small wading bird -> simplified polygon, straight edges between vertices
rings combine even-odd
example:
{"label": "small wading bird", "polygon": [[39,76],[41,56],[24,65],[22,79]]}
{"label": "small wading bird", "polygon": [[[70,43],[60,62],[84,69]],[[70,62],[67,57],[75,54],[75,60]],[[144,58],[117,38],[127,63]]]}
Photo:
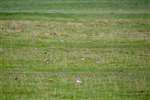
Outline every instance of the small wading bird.
{"label": "small wading bird", "polygon": [[76,84],[79,85],[83,82],[81,80],[78,76],[76,79]]}

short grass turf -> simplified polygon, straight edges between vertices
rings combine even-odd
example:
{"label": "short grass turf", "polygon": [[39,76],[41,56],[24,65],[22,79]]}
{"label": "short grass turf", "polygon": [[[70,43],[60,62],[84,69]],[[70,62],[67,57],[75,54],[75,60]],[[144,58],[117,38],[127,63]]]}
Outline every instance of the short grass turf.
{"label": "short grass turf", "polygon": [[[149,100],[150,98],[150,46],[150,0],[0,0],[0,100]],[[75,81],[79,78],[83,82],[79,84]]]}

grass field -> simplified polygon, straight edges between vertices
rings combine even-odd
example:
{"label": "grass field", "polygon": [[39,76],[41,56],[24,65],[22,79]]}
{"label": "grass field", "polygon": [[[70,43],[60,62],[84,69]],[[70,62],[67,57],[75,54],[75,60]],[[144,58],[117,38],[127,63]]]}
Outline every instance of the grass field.
{"label": "grass field", "polygon": [[[0,100],[150,100],[150,11],[150,0],[0,0]],[[78,84],[77,79],[82,82]]]}

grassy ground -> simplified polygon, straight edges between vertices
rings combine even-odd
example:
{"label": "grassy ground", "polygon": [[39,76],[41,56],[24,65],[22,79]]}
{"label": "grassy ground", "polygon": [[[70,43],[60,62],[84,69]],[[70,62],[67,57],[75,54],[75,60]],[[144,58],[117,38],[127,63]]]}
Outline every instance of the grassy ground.
{"label": "grassy ground", "polygon": [[[150,1],[148,0],[0,0],[0,100],[150,100],[150,62],[150,55]],[[79,84],[75,81],[79,78],[83,83]]]}

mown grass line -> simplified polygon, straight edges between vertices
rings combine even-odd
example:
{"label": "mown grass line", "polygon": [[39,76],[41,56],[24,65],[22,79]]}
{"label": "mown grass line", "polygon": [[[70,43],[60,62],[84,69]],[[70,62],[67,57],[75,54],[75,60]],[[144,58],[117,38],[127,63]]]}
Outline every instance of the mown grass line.
{"label": "mown grass line", "polygon": [[70,14],[54,13],[49,13],[51,14],[45,13],[46,14],[42,13],[0,13],[0,19],[3,20],[51,20],[55,21],[53,20],[64,21],[62,20],[68,21],[66,20],[70,21],[91,20],[91,21],[93,20],[102,19],[100,18],[105,19],[148,19],[150,18],[150,14],[144,13],[146,14],[117,14],[113,13],[107,14]]}

